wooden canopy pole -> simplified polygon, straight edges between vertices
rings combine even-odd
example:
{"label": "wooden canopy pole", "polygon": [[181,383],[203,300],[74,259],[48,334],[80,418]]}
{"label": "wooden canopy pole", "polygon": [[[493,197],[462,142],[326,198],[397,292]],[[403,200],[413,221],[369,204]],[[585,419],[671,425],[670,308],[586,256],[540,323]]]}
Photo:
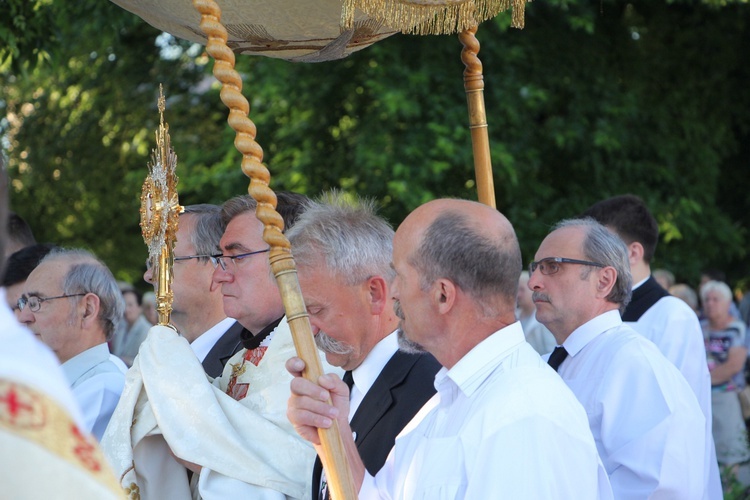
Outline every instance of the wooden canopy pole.
{"label": "wooden canopy pole", "polygon": [[[228,123],[236,131],[235,146],[243,155],[242,170],[251,179],[248,192],[257,202],[256,216],[264,225],[263,239],[270,245],[270,264],[277,281],[298,355],[306,364],[304,378],[316,382],[322,374],[322,368],[301,292],[290,243],[283,233],[283,220],[276,210],[277,197],[269,186],[270,173],[262,162],[263,150],[255,140],[256,128],[248,116],[250,104],[242,94],[242,79],[234,67],[235,55],[227,45],[227,31],[220,22],[221,10],[214,0],[193,0],[193,5],[201,15],[200,27],[208,39],[206,50],[216,61],[212,72],[222,84],[220,98],[229,109]],[[355,500],[357,495],[336,420],[331,429],[318,429],[322,447],[321,459],[325,467],[332,498],[336,500]]]}
{"label": "wooden canopy pole", "polygon": [[482,71],[482,64],[478,57],[480,45],[475,35],[477,31],[477,25],[461,32],[458,37],[463,46],[461,58],[465,66],[464,75],[464,84],[467,97],[474,160],[475,172],[479,202],[495,208],[496,204],[485,107],[484,102],[484,85]]}

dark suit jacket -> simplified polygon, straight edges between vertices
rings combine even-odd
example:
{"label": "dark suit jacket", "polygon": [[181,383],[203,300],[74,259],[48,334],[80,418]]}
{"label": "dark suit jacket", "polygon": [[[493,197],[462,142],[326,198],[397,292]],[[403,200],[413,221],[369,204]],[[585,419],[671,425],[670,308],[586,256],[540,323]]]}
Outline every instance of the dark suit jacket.
{"label": "dark suit jacket", "polygon": [[230,358],[242,348],[240,336],[243,328],[238,322],[235,322],[218,340],[207,354],[202,364],[207,374],[212,377],[215,378],[221,375],[224,367]]}
{"label": "dark suit jacket", "polygon": [[[355,443],[368,472],[373,475],[380,470],[394,444],[397,435],[421,408],[435,393],[434,376],[441,366],[430,354],[414,355],[397,351],[384,367],[377,379],[365,396],[351,421],[351,428],[356,434]],[[312,500],[317,500],[319,492],[322,467],[321,461],[317,457],[313,471]]]}

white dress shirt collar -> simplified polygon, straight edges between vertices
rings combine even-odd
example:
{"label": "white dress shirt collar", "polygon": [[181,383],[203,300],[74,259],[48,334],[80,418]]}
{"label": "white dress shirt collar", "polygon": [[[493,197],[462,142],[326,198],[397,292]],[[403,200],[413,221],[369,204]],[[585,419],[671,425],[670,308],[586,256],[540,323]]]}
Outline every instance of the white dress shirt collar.
{"label": "white dress shirt collar", "polygon": [[227,330],[233,325],[236,320],[232,318],[225,318],[195,339],[190,345],[197,358],[202,362],[210,351]]}
{"label": "white dress shirt collar", "polygon": [[[438,391],[442,392],[441,387],[445,390],[444,382],[446,378],[450,379],[466,397],[469,397],[480,387],[491,371],[497,367],[498,360],[506,356],[512,349],[517,349],[519,344],[525,342],[525,337],[520,322],[516,322],[495,332],[477,345],[463,357],[449,370],[444,367],[436,374],[435,386]],[[443,401],[448,398],[442,398]]]}
{"label": "white dress shirt collar", "polygon": [[397,333],[395,331],[390,334],[379,341],[370,352],[359,366],[352,371],[352,375],[354,382],[350,398],[350,410],[349,417],[352,418],[361,402],[376,380],[385,366],[398,349]]}
{"label": "white dress shirt collar", "polygon": [[102,343],[86,350],[73,357],[61,365],[64,373],[71,385],[75,382],[86,372],[99,363],[109,360],[110,353],[107,343]]}
{"label": "white dress shirt collar", "polygon": [[599,315],[580,326],[570,334],[563,344],[569,356],[574,357],[592,340],[599,335],[612,328],[620,326],[622,322],[619,310],[615,309]]}

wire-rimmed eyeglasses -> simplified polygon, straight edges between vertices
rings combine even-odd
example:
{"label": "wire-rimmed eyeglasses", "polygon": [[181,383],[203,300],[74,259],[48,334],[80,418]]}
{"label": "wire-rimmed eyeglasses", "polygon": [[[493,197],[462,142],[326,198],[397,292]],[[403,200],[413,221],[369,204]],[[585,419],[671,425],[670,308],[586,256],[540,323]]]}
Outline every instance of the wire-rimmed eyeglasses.
{"label": "wire-rimmed eyeglasses", "polygon": [[551,275],[557,273],[560,269],[560,263],[566,263],[590,266],[599,267],[608,267],[603,264],[589,261],[559,257],[548,257],[537,261],[531,262],[529,265],[529,274],[533,274],[537,267],[543,275]]}
{"label": "wire-rimmed eyeglasses", "polygon": [[236,268],[238,261],[240,262],[245,258],[252,255],[268,252],[271,250],[269,248],[262,250],[254,251],[236,255],[228,255],[218,254],[210,256],[210,258],[214,266],[221,266],[222,270],[226,271],[228,267],[226,260],[228,260],[234,263],[234,267]]}
{"label": "wire-rimmed eyeglasses", "polygon": [[[213,256],[209,254],[204,254],[200,255],[176,256],[172,259],[176,262],[194,259],[204,259],[213,261]],[[150,270],[153,267],[151,258],[147,258],[145,262],[146,268]]]}
{"label": "wire-rimmed eyeglasses", "polygon": [[87,294],[85,293],[78,293],[76,294],[67,294],[50,297],[41,297],[34,295],[23,295],[18,299],[17,304],[20,311],[23,311],[27,305],[32,312],[38,312],[40,309],[43,302],[61,298],[84,296]]}

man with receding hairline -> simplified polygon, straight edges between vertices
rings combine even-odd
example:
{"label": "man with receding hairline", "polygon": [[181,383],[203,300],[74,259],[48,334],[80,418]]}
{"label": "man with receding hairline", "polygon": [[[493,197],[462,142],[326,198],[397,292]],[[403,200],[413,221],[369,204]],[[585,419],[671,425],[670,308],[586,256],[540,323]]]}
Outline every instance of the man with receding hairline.
{"label": "man with receding hairline", "polygon": [[659,351],[656,346],[622,322],[620,312],[629,302],[632,284],[626,247],[620,239],[594,220],[588,218],[560,222],[543,240],[530,267],[529,287],[537,307],[537,319],[552,332],[558,345],[548,359],[585,408],[593,435],[616,498],[631,499],[657,498],[702,499],[707,494],[709,454],[707,444],[710,440],[704,416],[690,387],[682,375]]}
{"label": "man with receding hairline", "polygon": [[107,342],[111,337],[117,323],[121,320],[124,306],[119,288],[109,269],[93,255],[84,250],[55,249],[50,252],[31,273],[24,285],[24,292],[18,302],[20,310],[18,319],[55,352],[70,383],[74,394],[84,414],[86,428],[100,440],[117,405],[125,383],[125,377],[119,366],[111,360]]}
{"label": "man with receding hairline", "polygon": [[[291,358],[286,366],[294,375],[288,414],[298,433],[318,446],[317,427],[328,428],[337,419],[360,498],[410,499],[415,498],[563,498],[576,499],[611,498],[609,483],[598,456],[583,410],[573,394],[525,340],[523,332],[515,317],[515,304],[521,265],[520,249],[512,226],[504,216],[492,208],[465,200],[435,200],[419,207],[406,218],[395,234],[392,265],[396,273],[392,291],[400,318],[400,343],[403,349],[431,352],[443,367],[435,377],[436,392],[398,437],[385,464],[375,477],[367,474],[352,442],[347,421],[348,393],[346,385],[333,375],[322,375],[316,384],[299,376],[305,365],[299,358]],[[333,407],[325,401],[330,395]]]}
{"label": "man with receding hairline", "polygon": [[[207,374],[214,378],[220,376],[228,360],[242,348],[240,337],[243,328],[235,319],[227,317],[223,309],[221,289],[212,280],[214,269],[211,256],[217,254],[224,227],[221,217],[221,209],[218,205],[199,204],[186,206],[180,215],[174,250],[174,265],[172,271],[172,287],[173,297],[171,319],[177,330],[190,344],[191,348],[201,362]],[[157,287],[157,281],[150,265],[143,276],[145,281]]]}
{"label": "man with receding hairline", "polygon": [[[628,257],[633,280],[632,299],[622,313],[622,320],[656,345],[665,357],[675,365],[690,385],[706,418],[707,426],[710,436],[712,417],[711,392],[711,380],[706,361],[706,353],[701,328],[696,314],[689,306],[660,286],[652,274],[651,265],[657,247],[659,236],[658,222],[642,199],[632,194],[611,197],[597,202],[585,210],[583,215],[594,218],[623,240],[628,250]],[[709,483],[709,498],[720,498],[722,486],[712,438],[707,445],[709,454],[714,457],[706,472]]]}

